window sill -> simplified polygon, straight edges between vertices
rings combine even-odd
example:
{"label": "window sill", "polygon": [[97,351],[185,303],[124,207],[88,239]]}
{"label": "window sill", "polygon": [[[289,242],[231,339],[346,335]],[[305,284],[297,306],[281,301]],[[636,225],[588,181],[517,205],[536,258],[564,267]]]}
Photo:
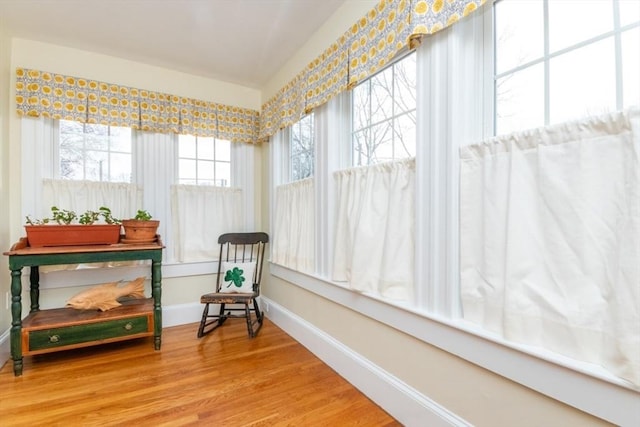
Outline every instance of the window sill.
{"label": "window sill", "polygon": [[416,338],[566,404],[618,425],[630,425],[637,422],[637,409],[640,402],[640,393],[629,384],[610,374],[598,366],[580,362],[532,347],[513,344],[500,339],[463,320],[442,318],[380,299],[373,296],[355,292],[341,285],[319,277],[298,272],[270,262],[270,274],[388,325]]}

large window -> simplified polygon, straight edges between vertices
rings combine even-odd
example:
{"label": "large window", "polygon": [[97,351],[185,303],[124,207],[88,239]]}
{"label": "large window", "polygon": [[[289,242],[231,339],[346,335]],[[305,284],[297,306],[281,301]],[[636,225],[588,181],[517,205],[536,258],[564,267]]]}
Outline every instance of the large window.
{"label": "large window", "polygon": [[62,179],[119,182],[131,182],[132,166],[131,129],[94,124],[85,124],[71,121],[59,120],[59,174]]}
{"label": "large window", "polygon": [[352,162],[354,166],[370,165],[387,161],[415,156],[416,151],[416,54],[412,53],[356,86],[352,92]]}
{"label": "large window", "polygon": [[572,0],[501,0],[495,4],[495,58],[496,134],[502,134],[617,110],[638,104],[640,95],[640,2],[633,0],[591,0],[579,3]]}
{"label": "large window", "polygon": [[296,181],[313,176],[314,166],[314,115],[312,113],[305,116],[291,127],[290,138],[290,181]]}
{"label": "large window", "polygon": [[[470,16],[453,26],[428,37],[415,52],[389,66],[349,91],[350,98],[337,96],[316,112],[315,228],[316,244],[314,277],[294,276],[289,265],[273,260],[273,274],[433,344],[456,353],[461,349],[460,356],[539,390],[544,388],[523,374],[510,372],[498,359],[521,360],[504,350],[509,345],[493,345],[481,340],[452,343],[429,332],[431,315],[471,332],[472,337],[489,335],[480,324],[463,320],[460,291],[460,234],[468,231],[460,228],[460,152],[497,134],[514,132],[617,110],[640,104],[640,54],[640,2],[633,0],[579,2],[555,0],[497,0],[475,16]],[[413,165],[406,162],[410,172],[415,164],[415,179],[404,171],[397,176],[409,176],[408,183],[415,183],[415,207],[408,203],[401,211],[415,213],[415,223],[409,227],[411,235],[392,232],[388,239],[382,235],[391,228],[377,224],[365,227],[367,241],[352,230],[364,223],[362,215],[391,217],[393,227],[411,221],[394,213],[389,215],[382,208],[402,206],[394,198],[402,194],[396,190],[380,196],[386,182],[399,183],[395,177],[377,182],[352,181],[349,175],[376,170],[372,167],[343,170],[351,166],[365,166],[416,156]],[[336,283],[362,281],[382,265],[400,269],[369,286],[336,290]],[[537,348],[545,358],[602,376],[596,365],[583,367],[579,362],[562,360],[550,345]],[[335,266],[361,257],[363,267],[335,279]],[[416,284],[402,295],[408,297],[398,304],[396,282],[404,284],[410,281],[401,275],[408,271]],[[379,194],[373,206],[352,203],[360,194]],[[498,357],[479,358],[473,348],[480,341]],[[385,241],[382,261],[373,258],[375,239]],[[476,248],[493,252],[490,236],[483,236]],[[348,240],[355,250],[338,252],[338,239]],[[282,169],[279,152],[273,158],[275,175]],[[415,242],[408,255],[392,244],[408,245]],[[572,381],[561,369],[552,372],[568,383]],[[415,268],[402,264],[415,253]],[[563,391],[549,395],[571,402]],[[542,372],[548,366],[527,362]],[[416,322],[415,312],[424,312],[425,318]],[[355,196],[343,203],[342,195]],[[384,299],[383,309],[375,304]],[[275,184],[284,182],[276,175]],[[500,221],[489,215],[488,221]],[[583,409],[591,403],[577,405]]]}
{"label": "large window", "polygon": [[178,143],[179,159],[179,184],[204,185],[227,187],[231,186],[231,143],[226,140],[221,140],[210,137],[200,137],[189,135],[180,135]]}

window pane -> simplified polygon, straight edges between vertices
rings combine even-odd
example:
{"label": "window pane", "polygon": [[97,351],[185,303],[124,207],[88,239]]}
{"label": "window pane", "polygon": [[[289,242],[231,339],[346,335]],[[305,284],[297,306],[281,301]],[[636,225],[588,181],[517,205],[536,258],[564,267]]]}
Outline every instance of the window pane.
{"label": "window pane", "polygon": [[363,165],[367,165],[367,159],[368,157],[366,149],[366,143],[368,132],[368,128],[366,128],[353,134],[352,145],[352,164],[358,166]]}
{"label": "window pane", "polygon": [[397,118],[394,124],[394,129],[395,133],[394,137],[395,145],[395,151],[394,158],[405,158],[414,157],[416,154],[416,124],[415,111],[410,112]]}
{"label": "window pane", "polygon": [[[638,22],[640,22],[640,1],[636,0],[619,0],[619,6],[620,18],[621,26],[625,27],[624,26]],[[635,51],[636,55],[638,51]]]}
{"label": "window pane", "polygon": [[379,162],[391,160],[393,159],[392,141],[392,134],[391,123],[387,121],[371,127],[370,132],[370,137],[366,144],[366,161],[365,166]]}
{"label": "window pane", "polygon": [[613,30],[613,10],[611,0],[593,0],[577,2],[573,0],[554,0],[548,2],[549,18],[549,36],[550,52],[554,52]]}
{"label": "window pane", "polygon": [[198,180],[212,180],[215,178],[214,169],[214,162],[205,160],[197,160],[197,175]]}
{"label": "window pane", "polygon": [[112,153],[110,160],[111,167],[110,176],[110,181],[115,182],[131,182],[131,155],[125,154]]}
{"label": "window pane", "polygon": [[550,122],[555,123],[578,118],[587,115],[596,115],[608,111],[614,111],[616,106],[615,64],[613,37],[591,44],[550,60]]}
{"label": "window pane", "polygon": [[393,112],[393,99],[392,95],[393,85],[393,68],[391,66],[382,72],[374,76],[370,79],[371,93],[371,103],[370,107],[371,113],[370,123],[377,123],[381,121],[391,119]]}
{"label": "window pane", "polygon": [[95,181],[108,181],[109,177],[108,170],[108,162],[107,153],[102,151],[87,151],[85,155],[85,165],[86,163],[85,179]]}
{"label": "window pane", "polygon": [[198,159],[214,160],[214,139],[211,137],[197,137],[197,155]]}
{"label": "window pane", "polygon": [[65,179],[80,180],[84,179],[83,156],[83,152],[73,148],[69,149],[62,147],[60,149],[60,174],[61,178]]}
{"label": "window pane", "polygon": [[[624,108],[640,105],[640,27],[635,29],[623,32],[621,37],[622,51],[623,96]],[[640,7],[640,1],[636,4]]]}
{"label": "window pane", "polygon": [[496,70],[498,74],[502,73],[533,60],[542,57],[544,45],[543,1],[520,1],[504,1],[497,3],[495,7],[496,25]]}
{"label": "window pane", "polygon": [[544,69],[543,64],[538,64],[500,78],[496,83],[496,134],[502,134],[525,129],[537,127],[544,125]]}
{"label": "window pane", "polygon": [[216,156],[216,160],[221,161],[225,161],[229,162],[231,159],[231,155],[230,153],[231,149],[231,145],[230,141],[226,140],[216,140],[215,143]]}
{"label": "window pane", "polygon": [[222,162],[216,162],[216,175],[215,177],[217,185],[222,186],[229,187],[231,184],[231,172],[230,163]]}
{"label": "window pane", "polygon": [[129,132],[119,132],[118,134],[110,136],[111,151],[117,151],[122,152],[131,153],[131,133],[129,129]]}
{"label": "window pane", "polygon": [[[352,109],[352,165],[366,165],[408,157],[415,154],[416,65],[416,55],[412,53],[388,67],[383,71],[357,86],[352,93],[353,98]],[[370,89],[368,96],[364,91]]]}
{"label": "window pane", "polygon": [[366,81],[354,88],[352,92],[353,130],[358,130],[369,125],[369,118],[370,88],[370,82]]}
{"label": "window pane", "polygon": [[397,115],[402,112],[416,109],[416,55],[413,54],[408,56],[394,65],[394,95],[395,109],[394,114]]}
{"label": "window pane", "polygon": [[[89,150],[101,150],[106,151],[109,147],[109,136],[105,134],[89,132],[85,136],[85,148]],[[89,126],[86,127],[89,129]]]}
{"label": "window pane", "polygon": [[179,176],[181,180],[186,179],[196,179],[196,161],[187,159],[179,159]]}
{"label": "window pane", "polygon": [[196,138],[191,135],[179,135],[179,141],[178,145],[179,149],[179,157],[192,158],[196,158]]}

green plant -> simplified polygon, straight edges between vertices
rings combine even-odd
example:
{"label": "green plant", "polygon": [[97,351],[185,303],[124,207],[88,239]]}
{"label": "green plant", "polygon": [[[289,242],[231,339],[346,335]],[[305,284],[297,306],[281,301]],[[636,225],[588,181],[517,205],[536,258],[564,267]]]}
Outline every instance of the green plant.
{"label": "green plant", "polygon": [[138,210],[135,217],[134,218],[135,220],[144,221],[148,221],[152,219],[152,215],[147,211],[145,210]]}
{"label": "green plant", "polygon": [[72,223],[77,217],[76,212],[69,210],[62,210],[56,207],[57,206],[52,206],[51,208],[53,220],[60,224],[68,225]]}
{"label": "green plant", "polygon": [[102,206],[97,210],[99,211],[88,210],[79,216],[72,210],[60,209],[55,206],[51,206],[52,218],[34,219],[27,215],[26,218],[26,223],[29,225],[45,225],[54,220],[58,225],[71,225],[76,219],[82,225],[90,225],[96,223],[102,217],[105,223],[112,225],[122,223],[119,219],[113,217],[110,208]]}

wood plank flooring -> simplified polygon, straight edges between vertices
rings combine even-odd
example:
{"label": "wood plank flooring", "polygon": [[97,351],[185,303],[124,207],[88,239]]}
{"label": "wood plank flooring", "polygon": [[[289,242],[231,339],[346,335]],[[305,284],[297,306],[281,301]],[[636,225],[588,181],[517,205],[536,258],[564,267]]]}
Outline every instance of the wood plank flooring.
{"label": "wood plank flooring", "polygon": [[25,358],[23,377],[14,377],[11,360],[0,371],[0,426],[172,426],[195,425],[218,426],[396,426],[400,424],[279,328],[267,320],[256,339],[248,339],[244,320],[234,319],[204,338],[196,339],[197,324],[192,324],[163,329],[162,351],[154,351],[152,338],[147,338]]}

